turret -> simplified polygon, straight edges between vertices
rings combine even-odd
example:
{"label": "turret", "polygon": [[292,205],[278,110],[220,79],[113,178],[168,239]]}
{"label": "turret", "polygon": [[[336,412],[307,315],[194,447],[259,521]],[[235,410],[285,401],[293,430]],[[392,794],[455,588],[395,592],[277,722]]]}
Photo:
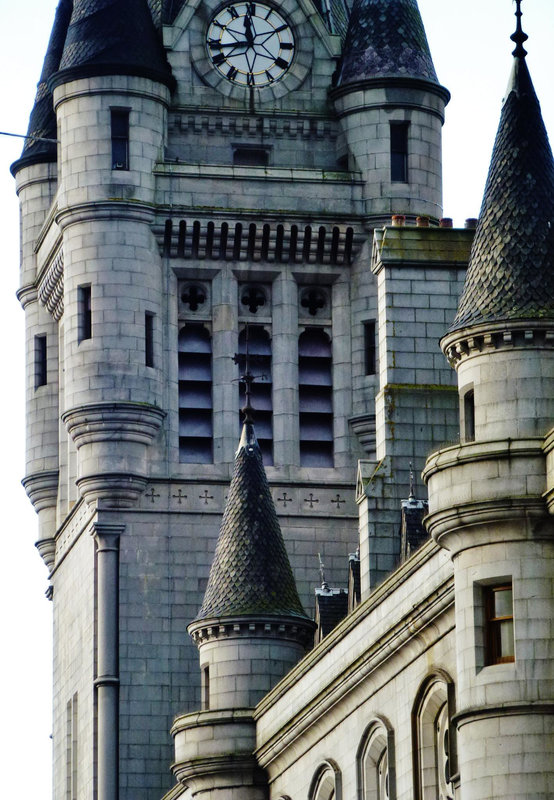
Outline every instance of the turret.
{"label": "turret", "polygon": [[344,154],[348,156],[350,169],[360,170],[364,178],[365,213],[376,223],[387,221],[391,214],[407,215],[413,219],[419,214],[437,218],[442,215],[442,164],[441,131],[449,92],[439,84],[416,0],[354,0],[341,62],[332,96],[341,122]]}
{"label": "turret", "polygon": [[[549,640],[554,609],[552,570],[554,555],[554,523],[546,505],[553,486],[546,455],[551,449],[554,403],[554,163],[526,62],[518,1],[515,59],[501,118],[464,289],[454,323],[440,344],[458,373],[461,414],[461,445],[437,452],[429,458],[423,475],[429,486],[428,529],[437,542],[450,551],[454,566],[456,611],[458,758],[463,791],[476,800],[493,800],[509,795],[528,800],[549,797],[554,776],[551,754],[554,744],[549,720],[554,700]],[[515,736],[522,744],[524,758],[507,766],[499,754],[508,753]]]}
{"label": "turret", "polygon": [[16,183],[20,205],[21,231],[21,251],[19,300],[25,310],[27,379],[26,384],[26,470],[23,482],[28,495],[39,517],[39,537],[37,546],[49,569],[54,565],[54,535],[56,528],[56,507],[59,473],[58,432],[59,425],[58,382],[58,322],[63,308],[56,304],[46,307],[37,280],[39,273],[46,274],[56,283],[63,268],[63,262],[60,252],[48,264],[38,259],[35,248],[41,229],[45,223],[57,189],[57,126],[48,81],[59,66],[71,11],[71,0],[61,0],[56,12],[54,23],[46,53],[21,157],[11,167]]}
{"label": "turret", "polygon": [[158,431],[163,417],[161,381],[162,357],[161,328],[162,269],[152,230],[154,191],[154,165],[163,153],[167,105],[173,80],[146,0],[120,2],[75,0],[58,72],[51,78],[60,139],[60,181],[56,219],[63,233],[65,386],[62,418],[77,448],[78,484],[81,496],[112,506],[130,505],[146,485],[146,450]]}
{"label": "turret", "polygon": [[[264,470],[261,453],[251,421],[246,419],[236,456],[234,470],[214,558],[202,607],[188,629],[199,650],[202,676],[203,712],[177,717],[173,729],[176,755],[174,773],[195,795],[197,791],[207,798],[236,798],[243,800],[261,800],[266,797],[265,779],[257,767],[253,753],[255,745],[254,705],[300,660],[313,636],[315,625],[306,616],[301,605]],[[203,747],[209,729],[210,747]]]}

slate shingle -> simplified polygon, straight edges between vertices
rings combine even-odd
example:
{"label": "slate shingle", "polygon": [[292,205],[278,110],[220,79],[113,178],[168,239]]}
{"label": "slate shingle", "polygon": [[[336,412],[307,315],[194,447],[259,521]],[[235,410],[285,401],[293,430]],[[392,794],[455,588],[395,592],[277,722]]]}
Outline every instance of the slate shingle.
{"label": "slate shingle", "polygon": [[451,331],[486,322],[519,319],[554,318],[554,163],[540,108],[524,57],[516,57],[498,129],[478,225],[472,249],[464,288]]}
{"label": "slate shingle", "polygon": [[358,81],[383,77],[404,77],[424,79],[438,84],[437,78],[420,13],[416,0],[355,0],[350,17],[337,84],[341,86]]}
{"label": "slate shingle", "polygon": [[299,598],[263,465],[262,457],[252,424],[245,423],[235,462],[234,470],[209,579],[202,606],[196,619],[227,616],[265,615],[306,617]]}

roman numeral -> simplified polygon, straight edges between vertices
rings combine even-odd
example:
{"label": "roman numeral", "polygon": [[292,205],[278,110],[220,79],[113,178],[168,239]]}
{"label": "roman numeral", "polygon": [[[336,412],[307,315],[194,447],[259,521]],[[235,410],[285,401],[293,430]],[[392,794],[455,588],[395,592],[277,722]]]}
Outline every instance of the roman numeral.
{"label": "roman numeral", "polygon": [[232,18],[235,19],[239,16],[237,11],[234,6],[230,6],[228,10]]}
{"label": "roman numeral", "polygon": [[284,50],[291,50],[293,49],[293,45],[292,43],[288,43],[284,42],[280,44],[281,49]]}
{"label": "roman numeral", "polygon": [[289,63],[280,57],[275,60],[275,64],[282,69],[283,69],[287,68],[288,64]]}
{"label": "roman numeral", "polygon": [[209,40],[208,43],[210,49],[215,50],[221,50],[222,45],[220,41],[218,40]]}
{"label": "roman numeral", "polygon": [[274,79],[270,72],[267,70],[266,69],[265,74],[267,79],[269,83],[274,82]]}
{"label": "roman numeral", "polygon": [[218,53],[213,59],[213,63],[217,66],[219,66],[226,62],[225,56],[223,53]]}
{"label": "roman numeral", "polygon": [[233,80],[239,71],[233,66],[231,66],[227,74],[227,78],[230,80]]}

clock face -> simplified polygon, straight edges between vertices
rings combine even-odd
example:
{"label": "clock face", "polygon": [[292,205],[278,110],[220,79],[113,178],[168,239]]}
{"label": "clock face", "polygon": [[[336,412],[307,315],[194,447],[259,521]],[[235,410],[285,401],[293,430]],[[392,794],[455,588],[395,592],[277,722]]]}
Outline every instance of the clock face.
{"label": "clock face", "polygon": [[250,2],[236,2],[227,5],[214,16],[208,28],[207,37],[207,47],[209,56],[216,69],[228,80],[243,86],[260,87],[266,86],[280,79],[287,71],[293,59],[294,53],[294,40],[291,29],[282,16],[273,8],[265,4]]}

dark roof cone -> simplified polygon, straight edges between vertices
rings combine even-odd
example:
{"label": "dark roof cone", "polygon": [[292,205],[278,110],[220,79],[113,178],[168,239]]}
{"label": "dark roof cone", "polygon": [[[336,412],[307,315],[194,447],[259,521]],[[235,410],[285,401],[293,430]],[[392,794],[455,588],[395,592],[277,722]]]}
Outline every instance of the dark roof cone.
{"label": "dark roof cone", "polygon": [[523,44],[527,37],[521,29],[521,11],[517,3],[518,28],[512,39],[516,43],[513,66],[494,147],[479,220],[471,254],[465,283],[455,319],[450,331],[484,323],[508,320],[532,320],[554,318],[554,161],[540,109],[525,59]]}
{"label": "dark roof cone", "polygon": [[197,620],[215,617],[259,616],[281,616],[307,619],[300,601],[263,465],[262,456],[252,423],[248,421],[243,424],[242,434],[235,459],[235,466],[209,579],[202,606],[197,616]]}
{"label": "dark roof cone", "polygon": [[337,81],[337,87],[366,80],[380,78],[408,78],[421,79],[439,85],[417,2],[416,0],[354,0],[344,47],[342,62]]}

